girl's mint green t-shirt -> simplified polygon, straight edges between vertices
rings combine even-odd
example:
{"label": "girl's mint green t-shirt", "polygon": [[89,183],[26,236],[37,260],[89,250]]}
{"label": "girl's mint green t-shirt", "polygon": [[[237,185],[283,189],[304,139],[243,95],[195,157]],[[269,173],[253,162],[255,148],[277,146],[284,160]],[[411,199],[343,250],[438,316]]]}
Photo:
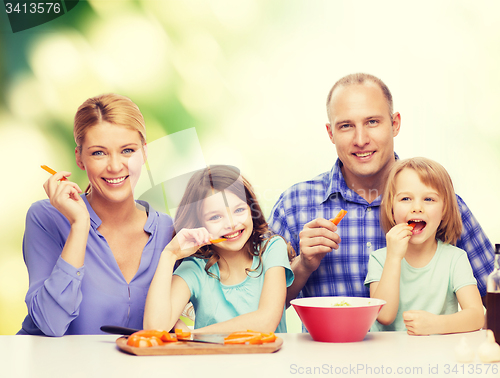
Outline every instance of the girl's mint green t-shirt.
{"label": "girl's mint green t-shirt", "polygon": [[[406,331],[402,315],[405,310],[423,310],[437,315],[452,314],[458,312],[458,301],[455,293],[464,286],[477,284],[473,274],[471,266],[465,251],[449,244],[445,244],[438,240],[437,250],[433,258],[425,267],[415,268],[411,266],[403,259],[401,263],[400,292],[400,299],[398,311],[395,321],[391,324],[386,326],[376,321],[370,331]],[[368,273],[364,284],[368,286],[372,282],[380,281],[388,249],[383,248],[373,252],[370,256],[368,266]]]}
{"label": "girl's mint green t-shirt", "polygon": [[[206,260],[194,257],[185,258],[180,266],[175,270],[174,274],[180,276],[187,284],[191,292],[191,301],[195,311],[195,329],[232,319],[237,316],[257,310],[263,286],[266,271],[271,267],[280,266],[285,268],[287,288],[292,284],[294,277],[290,265],[285,241],[280,237],[274,237],[268,244],[262,256],[262,266],[255,272],[249,272],[248,276],[241,283],[234,285],[222,285],[219,280],[208,275],[205,271]],[[276,330],[279,333],[286,333],[285,307],[281,320]],[[219,278],[218,264],[214,264],[209,271]],[[254,257],[251,269],[256,269],[258,265],[258,257]]]}

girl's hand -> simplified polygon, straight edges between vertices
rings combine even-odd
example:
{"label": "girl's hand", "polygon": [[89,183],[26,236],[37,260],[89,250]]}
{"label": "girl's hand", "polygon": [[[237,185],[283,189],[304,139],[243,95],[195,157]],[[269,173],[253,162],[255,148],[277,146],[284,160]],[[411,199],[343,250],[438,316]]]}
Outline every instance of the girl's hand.
{"label": "girl's hand", "polygon": [[79,195],[83,192],[76,183],[68,181],[60,181],[63,177],[67,177],[72,174],[69,172],[62,171],[53,175],[45,182],[43,186],[46,193],[49,198],[52,205],[68,219],[70,225],[72,225],[79,221],[88,223],[90,217],[85,203]]}
{"label": "girl's hand", "polygon": [[412,227],[405,223],[395,225],[386,235],[387,247],[387,258],[393,257],[402,260],[406,253],[409,241],[412,235]]}
{"label": "girl's hand", "polygon": [[210,244],[210,240],[211,236],[207,230],[203,227],[195,229],[182,229],[178,232],[176,234],[169,244],[165,247],[164,252],[167,251],[171,253],[175,258],[177,260],[190,256],[196,252],[202,246]]}
{"label": "girl's hand", "polygon": [[438,315],[433,314],[426,311],[418,310],[411,310],[403,312],[403,319],[409,335],[429,335],[434,333],[433,328],[436,323]]}

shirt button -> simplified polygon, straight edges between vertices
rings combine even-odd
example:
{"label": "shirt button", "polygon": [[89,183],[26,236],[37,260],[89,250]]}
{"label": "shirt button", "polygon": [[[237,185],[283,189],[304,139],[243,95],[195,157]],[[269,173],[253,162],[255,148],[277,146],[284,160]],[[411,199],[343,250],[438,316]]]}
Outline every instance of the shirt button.
{"label": "shirt button", "polygon": [[79,277],[81,275],[80,271],[77,271],[78,272],[76,273]]}
{"label": "shirt button", "polygon": [[367,210],[367,212],[371,212],[372,208],[370,207],[368,207]]}
{"label": "shirt button", "polygon": [[366,245],[369,249],[372,245],[372,243],[371,242],[367,242]]}

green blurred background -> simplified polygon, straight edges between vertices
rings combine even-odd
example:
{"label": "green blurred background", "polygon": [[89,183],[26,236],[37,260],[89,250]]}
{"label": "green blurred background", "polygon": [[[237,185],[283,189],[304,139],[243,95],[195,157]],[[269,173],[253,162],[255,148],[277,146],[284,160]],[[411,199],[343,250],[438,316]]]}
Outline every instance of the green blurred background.
{"label": "green blurred background", "polygon": [[[89,97],[110,91],[126,95],[136,102],[145,116],[149,146],[171,146],[149,159],[151,169],[184,170],[202,164],[231,164],[237,166],[255,187],[266,216],[281,192],[291,185],[329,169],[336,159],[335,149],[327,137],[325,103],[327,93],[335,81],[346,74],[361,71],[379,76],[392,90],[396,110],[402,113],[402,131],[396,139],[396,150],[401,157],[426,156],[441,162],[450,172],[457,191],[469,205],[493,243],[500,242],[498,214],[500,210],[500,128],[496,109],[500,101],[500,31],[498,27],[499,1],[403,1],[266,0],[113,0],[81,1],[71,12],[45,25],[13,34],[3,9],[0,15],[0,137],[1,146],[0,225],[0,334],[16,334],[27,311],[23,300],[29,283],[21,249],[25,214],[31,203],[46,197],[41,184],[48,178],[39,164],[73,172],[72,180],[86,187],[86,175],[75,167],[72,120],[78,106]],[[141,193],[161,208],[161,192],[144,182]],[[188,148],[179,148],[169,137],[188,131]],[[289,309],[290,329],[300,331],[300,323]]]}

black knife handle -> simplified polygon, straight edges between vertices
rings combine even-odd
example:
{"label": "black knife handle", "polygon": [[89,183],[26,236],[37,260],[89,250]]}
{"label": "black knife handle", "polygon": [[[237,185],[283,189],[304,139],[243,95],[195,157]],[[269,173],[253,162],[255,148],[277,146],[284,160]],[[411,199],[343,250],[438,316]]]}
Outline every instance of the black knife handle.
{"label": "black knife handle", "polygon": [[130,328],[125,327],[108,325],[104,325],[100,327],[101,331],[112,334],[123,335],[130,335],[140,330],[136,329]]}

